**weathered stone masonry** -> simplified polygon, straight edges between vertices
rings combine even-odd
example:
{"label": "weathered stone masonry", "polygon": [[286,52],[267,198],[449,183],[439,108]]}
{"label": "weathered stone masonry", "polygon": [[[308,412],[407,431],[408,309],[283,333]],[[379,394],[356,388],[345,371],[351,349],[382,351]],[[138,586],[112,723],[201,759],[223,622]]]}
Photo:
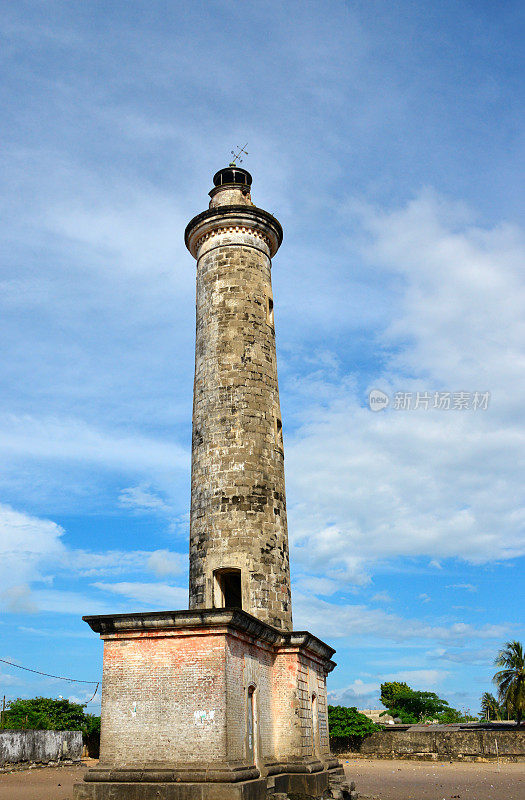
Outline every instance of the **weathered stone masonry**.
{"label": "weathered stone masonry", "polygon": [[[221,570],[240,570],[242,608],[278,628],[290,630],[292,626],[281,413],[279,402],[270,260],[282,242],[282,228],[276,219],[251,203],[248,184],[236,186],[218,183],[225,169],[216,175],[210,209],[189,222],[185,241],[197,261],[196,347],[193,420],[191,521],[190,544],[190,608],[222,607],[224,603],[219,584]],[[245,171],[237,170],[238,176],[248,176]]]}

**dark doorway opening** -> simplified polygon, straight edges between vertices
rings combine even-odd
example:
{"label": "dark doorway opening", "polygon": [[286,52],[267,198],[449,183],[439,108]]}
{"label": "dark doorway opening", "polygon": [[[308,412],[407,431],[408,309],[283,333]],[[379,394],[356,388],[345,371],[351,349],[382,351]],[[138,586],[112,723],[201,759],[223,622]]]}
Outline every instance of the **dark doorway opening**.
{"label": "dark doorway opening", "polygon": [[215,603],[216,607],[231,608],[237,608],[242,609],[242,597],[241,570],[237,569],[224,569],[215,572]]}

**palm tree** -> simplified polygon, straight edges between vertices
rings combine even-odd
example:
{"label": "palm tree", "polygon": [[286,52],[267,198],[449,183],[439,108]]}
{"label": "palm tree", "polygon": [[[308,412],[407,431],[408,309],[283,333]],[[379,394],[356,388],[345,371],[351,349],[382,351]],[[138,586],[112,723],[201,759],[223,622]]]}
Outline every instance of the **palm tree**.
{"label": "palm tree", "polygon": [[518,727],[525,712],[525,656],[522,644],[517,641],[510,641],[505,644],[494,661],[495,665],[503,668],[493,676],[493,681],[498,688],[500,702],[514,711]]}
{"label": "palm tree", "polygon": [[490,692],[485,692],[481,698],[481,711],[483,716],[488,720],[501,720],[501,710],[500,705],[494,696]]}

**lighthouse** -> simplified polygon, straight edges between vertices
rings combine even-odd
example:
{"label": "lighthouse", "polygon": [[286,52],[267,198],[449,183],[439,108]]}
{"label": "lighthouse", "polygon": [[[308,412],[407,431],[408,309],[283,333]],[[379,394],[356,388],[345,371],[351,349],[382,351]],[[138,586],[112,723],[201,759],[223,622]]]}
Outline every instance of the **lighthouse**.
{"label": "lighthouse", "polygon": [[209,207],[191,220],[185,231],[185,242],[196,263],[196,331],[191,488],[189,610],[144,612],[82,617],[104,641],[100,761],[75,788],[74,800],[263,800],[288,793],[297,798],[320,798],[342,781],[342,768],[329,749],[326,678],[334,666],[334,649],[309,632],[293,630],[284,473],[284,451],[277,376],[272,263],[284,238],[280,223],[270,213],[255,206],[251,198],[252,175],[234,163],[214,174]]}

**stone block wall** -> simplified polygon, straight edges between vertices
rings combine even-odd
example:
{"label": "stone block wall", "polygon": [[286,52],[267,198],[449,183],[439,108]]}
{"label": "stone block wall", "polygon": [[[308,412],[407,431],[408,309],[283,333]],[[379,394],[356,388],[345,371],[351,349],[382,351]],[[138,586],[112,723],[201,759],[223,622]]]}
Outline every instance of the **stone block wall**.
{"label": "stone block wall", "polygon": [[79,761],[82,755],[83,744],[81,731],[24,730],[1,730],[0,735],[0,768],[7,764],[34,763],[46,763],[67,760]]}
{"label": "stone block wall", "polygon": [[495,760],[499,757],[514,760],[525,759],[525,730],[521,731],[514,729],[468,729],[450,730],[442,729],[434,730],[430,728],[425,730],[417,729],[380,731],[365,739],[360,748],[361,754],[382,758],[412,758],[426,760],[471,760],[482,759]]}

